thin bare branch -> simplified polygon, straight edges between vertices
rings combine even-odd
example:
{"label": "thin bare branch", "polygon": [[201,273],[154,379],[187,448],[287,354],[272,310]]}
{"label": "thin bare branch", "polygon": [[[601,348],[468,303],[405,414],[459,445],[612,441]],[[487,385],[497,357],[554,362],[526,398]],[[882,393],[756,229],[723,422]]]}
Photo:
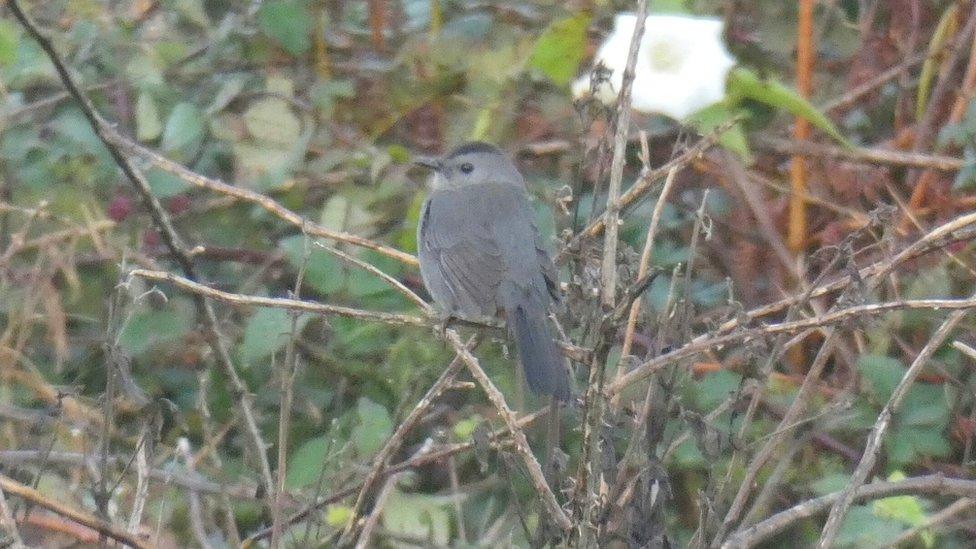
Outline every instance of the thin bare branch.
{"label": "thin bare branch", "polygon": [[425,327],[434,325],[434,320],[403,314],[364,310],[287,298],[272,298],[239,294],[218,290],[168,272],[134,269],[128,275],[150,280],[168,283],[197,295],[236,305],[269,307],[316,314],[326,316],[339,316],[394,325],[404,325]]}
{"label": "thin bare branch", "polygon": [[[643,280],[649,273],[649,268],[654,242],[659,225],[661,216],[674,182],[677,172],[676,168],[671,170],[668,174],[652,214],[640,260],[638,269],[637,280]],[[637,299],[632,303],[627,321],[625,333],[615,378],[619,378],[623,371],[624,358],[628,356],[632,347],[634,334],[641,306],[641,300]]]}
{"label": "thin bare branch", "polygon": [[926,168],[950,172],[959,171],[967,165],[966,160],[949,156],[864,147],[855,147],[847,148],[806,141],[797,141],[767,137],[757,141],[759,148],[784,154],[845,160],[862,163],[886,166]]}
{"label": "thin bare branch", "polygon": [[[365,501],[383,469],[387,466],[387,462],[400,447],[407,434],[415,427],[428,411],[435,401],[452,383],[464,364],[460,358],[456,356],[448,366],[406,417],[397,427],[395,431],[374,458],[372,465],[363,483],[352,509],[343,534],[346,537],[352,535]],[[476,342],[472,338],[465,347],[471,349]]]}
{"label": "thin bare branch", "polygon": [[188,184],[222,194],[236,199],[255,204],[277,217],[301,229],[309,235],[347,243],[376,251],[381,254],[412,266],[418,266],[417,259],[411,255],[360,236],[340,231],[335,231],[312,222],[285,207],[270,197],[248,189],[227,184],[222,181],[195,172],[159,154],[116,132],[111,132],[109,137],[114,145],[124,149],[129,153],[147,160],[155,167],[179,178]]}
{"label": "thin bare branch", "polygon": [[[373,532],[378,522],[379,517],[387,502],[399,479],[403,473],[396,473],[386,478],[384,485],[371,512],[366,519],[359,539],[355,545],[355,549],[365,549],[372,546],[370,543]],[[418,457],[430,451],[433,443],[429,437],[411,457]]]}
{"label": "thin bare branch", "polygon": [[[114,138],[117,134],[113,126],[103,119],[87,96],[76,83],[68,68],[56,51],[52,43],[39,29],[23,10],[17,0],[10,0],[7,4],[15,17],[44,51],[54,66],[65,88],[73,97],[94,131],[111,155],[114,161],[140,194],[160,232],[162,240],[189,279],[200,280],[189,251],[176,231],[169,216],[156,197],[147,181],[115,144]],[[204,323],[205,334],[220,366],[230,383],[234,401],[241,413],[252,449],[259,462],[259,473],[270,495],[273,482],[265,444],[262,438],[251,403],[250,393],[237,372],[220,331],[216,316],[210,303],[202,297],[196,295],[194,302]]]}
{"label": "thin bare branch", "polygon": [[616,104],[616,115],[614,119],[614,139],[606,208],[604,215],[605,233],[601,274],[602,293],[601,300],[605,307],[613,307],[616,297],[617,272],[616,267],[616,255],[618,242],[619,218],[621,203],[617,200],[620,194],[631,114],[630,108],[632,87],[639,48],[644,32],[647,9],[647,0],[639,0],[637,5],[635,25],[630,42],[627,60]]}
{"label": "thin bare branch", "polygon": [[[432,450],[422,455],[412,457],[406,460],[384,468],[379,472],[379,477],[383,478],[389,475],[437,462],[460,453],[474,449],[476,442],[470,442],[448,444]],[[315,502],[292,516],[286,521],[286,525],[292,525],[304,520],[327,505],[332,504],[359,493],[363,484],[359,484],[336,492]],[[514,443],[509,437],[510,433],[506,427],[495,432],[489,437],[493,447],[501,449]],[[547,407],[517,419],[516,424],[521,428],[526,428],[548,415],[550,408]],[[272,530],[271,526],[252,534],[247,538],[246,543],[251,543],[270,537]]]}
{"label": "thin bare branch", "polygon": [[[645,168],[635,183],[622,194],[618,202],[618,211],[623,214],[636,205],[653,187],[658,180],[665,177],[674,169],[681,170],[699,157],[716,143],[721,135],[739,121],[739,118],[734,118],[724,123],[689,147],[679,155],[658,168],[650,169]],[[557,261],[563,259],[567,253],[577,249],[583,241],[593,238],[602,234],[606,226],[602,215],[577,234],[566,247],[557,254]]]}
{"label": "thin bare branch", "polygon": [[21,549],[27,546],[25,546],[17,528],[16,522],[6,499],[3,489],[0,487],[0,528],[5,532],[5,536],[12,540],[12,547],[15,549]]}
{"label": "thin bare branch", "polygon": [[515,415],[508,406],[504,398],[485,373],[478,361],[467,349],[455,330],[449,329],[445,334],[447,341],[465,364],[472,375],[481,387],[512,434],[515,452],[522,460],[530,480],[552,521],[558,527],[567,533],[572,528],[572,524],[559,504],[546,481],[540,465],[532,453],[524,433]]}
{"label": "thin bare branch", "polygon": [[[743,334],[738,335],[728,333],[740,327],[742,321],[750,321],[779,312],[802,301],[803,295],[789,297],[774,303],[753,309],[723,323],[713,333],[700,335],[681,347],[645,362],[616,380],[606,388],[607,395],[612,396],[630,384],[645,378],[665,365],[676,359],[694,355],[711,348],[752,336]],[[970,239],[975,235],[969,229],[976,224],[976,212],[956,218],[932,230],[891,258],[874,264],[859,270],[858,277],[862,279],[884,277],[898,266],[927,252],[945,246],[954,238],[963,238]],[[831,282],[823,284],[809,293],[810,299],[826,295],[847,287],[852,281],[850,274]],[[766,330],[776,325],[766,325]],[[959,234],[965,230],[965,236]],[[786,331],[792,331],[795,326]]]}
{"label": "thin bare branch", "polygon": [[961,498],[934,514],[928,516],[924,522],[910,528],[886,545],[885,544],[884,549],[894,549],[898,547],[902,547],[914,538],[924,532],[930,531],[935,527],[945,523],[957,515],[976,506],[976,499],[968,498]]}
{"label": "thin bare branch", "polygon": [[[162,484],[210,494],[224,494],[237,499],[252,500],[256,498],[256,486],[232,485],[212,481],[191,470],[185,471],[151,468],[148,473],[149,478]],[[0,450],[0,463],[7,467],[19,467],[39,465],[73,467],[86,466],[92,457],[79,452],[49,452],[41,450]],[[110,456],[109,461],[113,466],[127,462],[127,458],[116,456]]]}
{"label": "thin bare branch", "polygon": [[[927,493],[943,496],[950,495],[961,497],[976,498],[976,480],[948,478],[940,474],[936,474],[890,482],[878,482],[858,487],[854,492],[854,501],[864,501],[905,494],[915,495]],[[754,547],[789,527],[797,522],[826,511],[842,497],[843,492],[837,492],[803,502],[776,514],[759,523],[734,533],[722,545],[722,549],[732,549]]]}
{"label": "thin bare branch", "polygon": [[104,535],[125,544],[139,549],[153,547],[149,543],[123,529],[108,523],[89,513],[75,509],[57,500],[48,497],[34,489],[0,473],[0,489],[9,496],[17,496],[33,504],[46,509],[71,520],[95,530]]}
{"label": "thin bare branch", "polygon": [[818,548],[828,548],[832,546],[845,516],[855,497],[856,490],[863,484],[874,467],[879,455],[883,441],[894,414],[898,409],[918,375],[935,352],[969,311],[964,309],[952,312],[942,323],[929,339],[905,373],[882,410],[868,437],[866,445],[860,461],[855,469],[850,482],[841,493],[840,497],[833,503],[831,510],[818,542]]}

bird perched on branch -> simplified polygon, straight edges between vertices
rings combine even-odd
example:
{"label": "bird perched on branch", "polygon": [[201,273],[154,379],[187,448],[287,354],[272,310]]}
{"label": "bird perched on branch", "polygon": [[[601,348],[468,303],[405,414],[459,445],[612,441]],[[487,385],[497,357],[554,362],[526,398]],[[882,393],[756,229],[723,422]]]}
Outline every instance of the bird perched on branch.
{"label": "bird perched on branch", "polygon": [[510,158],[496,146],[481,142],[471,142],[460,146],[444,157],[417,159],[416,163],[433,169],[432,190],[422,208],[417,237],[421,274],[428,291],[448,318],[476,319],[504,314],[530,389],[534,392],[553,396],[556,400],[566,400],[570,397],[569,378],[564,359],[553,337],[548,320],[549,307],[558,297],[558,283],[554,265],[541,241],[526,192],[524,180]]}

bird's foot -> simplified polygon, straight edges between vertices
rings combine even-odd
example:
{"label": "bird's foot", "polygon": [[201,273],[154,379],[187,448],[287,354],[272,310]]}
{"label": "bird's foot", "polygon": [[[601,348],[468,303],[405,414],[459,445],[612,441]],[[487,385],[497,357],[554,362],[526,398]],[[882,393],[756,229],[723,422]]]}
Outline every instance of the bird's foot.
{"label": "bird's foot", "polygon": [[438,333],[442,339],[446,339],[446,333],[447,329],[453,326],[459,319],[459,318],[455,313],[445,313],[440,316],[436,328]]}

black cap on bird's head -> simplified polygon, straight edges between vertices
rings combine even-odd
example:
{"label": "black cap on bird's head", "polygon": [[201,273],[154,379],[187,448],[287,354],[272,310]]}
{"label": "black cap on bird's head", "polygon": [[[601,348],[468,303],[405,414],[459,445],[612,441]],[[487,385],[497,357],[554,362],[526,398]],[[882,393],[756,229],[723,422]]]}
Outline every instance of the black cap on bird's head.
{"label": "black cap on bird's head", "polygon": [[503,151],[498,147],[492,144],[480,141],[471,141],[463,144],[457,147],[444,158],[449,159],[472,153],[484,153],[494,155],[504,155]]}
{"label": "black cap on bird's head", "polygon": [[475,141],[460,145],[443,157],[435,157],[419,156],[414,158],[414,164],[429,168],[435,172],[433,183],[434,188],[454,188],[488,182],[505,183],[523,185],[523,179],[509,156],[496,146],[485,142]]}

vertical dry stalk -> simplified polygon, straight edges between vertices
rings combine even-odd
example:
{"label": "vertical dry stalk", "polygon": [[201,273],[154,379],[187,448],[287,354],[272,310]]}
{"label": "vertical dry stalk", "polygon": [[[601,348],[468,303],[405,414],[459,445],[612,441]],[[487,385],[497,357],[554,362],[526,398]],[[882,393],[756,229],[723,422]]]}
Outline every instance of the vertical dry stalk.
{"label": "vertical dry stalk", "polygon": [[[788,246],[795,253],[801,252],[806,241],[807,220],[804,196],[807,188],[807,171],[804,156],[794,155],[791,161],[791,191],[789,209]],[[814,0],[800,0],[797,35],[797,61],[796,76],[797,90],[801,97],[809,98],[812,90],[812,78],[814,59],[814,39],[813,18]],[[810,132],[809,124],[805,118],[796,117],[793,135],[796,140],[803,141],[808,139]]]}
{"label": "vertical dry stalk", "polygon": [[149,452],[151,432],[150,422],[148,420],[143,426],[136,452],[135,460],[137,476],[137,481],[132,509],[127,526],[128,531],[134,535],[138,535],[143,513],[148,496],[150,467],[149,466]]}
{"label": "vertical dry stalk", "polygon": [[627,63],[622,79],[622,86],[617,99],[615,123],[614,144],[605,217],[606,228],[602,267],[602,302],[605,307],[613,307],[615,300],[617,279],[616,274],[616,258],[617,252],[620,206],[619,201],[630,122],[630,109],[632,86],[640,43],[643,36],[646,19],[647,5],[646,0],[639,0],[635,26],[629,49]]}
{"label": "vertical dry stalk", "polygon": [[[199,546],[205,549],[210,549],[212,546],[207,532],[203,515],[204,511],[199,492],[191,487],[187,492],[188,504],[188,513],[190,521],[190,529],[195,539]],[[177,443],[176,452],[178,456],[184,463],[188,471],[192,474],[195,470],[195,460],[193,456],[190,441],[185,438],[180,438]]]}
{"label": "vertical dry stalk", "polygon": [[[650,261],[652,254],[654,241],[657,233],[661,216],[674,182],[678,167],[673,167],[668,173],[666,180],[652,214],[640,260],[637,278],[642,281],[648,274]],[[623,370],[624,358],[630,354],[637,322],[641,306],[641,299],[636,299],[631,306],[627,322],[626,329],[622,346],[615,379],[619,378]],[[615,397],[614,402],[618,401]]]}
{"label": "vertical dry stalk", "polygon": [[[628,56],[617,101],[614,123],[614,138],[607,201],[603,224],[605,230],[601,274],[601,294],[600,301],[604,309],[611,310],[616,302],[618,234],[621,204],[620,197],[631,112],[630,108],[632,88],[638,54],[646,22],[647,0],[639,0],[636,12],[635,28],[629,45]],[[599,454],[599,437],[593,434],[601,428],[603,416],[603,401],[601,393],[604,380],[609,343],[605,341],[596,346],[600,349],[590,361],[590,368],[584,400],[582,435],[582,451],[578,470],[576,491],[577,499],[574,514],[580,519],[586,516],[590,498],[590,486],[593,461]],[[586,544],[586,539],[591,533],[589,529],[581,526],[580,533],[585,536],[582,543]],[[598,334],[600,340],[608,338],[608,334]]]}
{"label": "vertical dry stalk", "polygon": [[[284,365],[280,374],[280,388],[278,432],[277,475],[272,513],[272,530],[271,547],[280,547],[282,530],[283,512],[285,501],[285,484],[287,476],[288,441],[294,393],[294,383],[299,367],[296,349],[299,327],[299,313],[295,312],[291,316],[289,341],[286,346]],[[298,271],[292,292],[295,297],[300,296],[310,253],[310,239],[306,234],[303,240],[304,247],[303,258]]]}

